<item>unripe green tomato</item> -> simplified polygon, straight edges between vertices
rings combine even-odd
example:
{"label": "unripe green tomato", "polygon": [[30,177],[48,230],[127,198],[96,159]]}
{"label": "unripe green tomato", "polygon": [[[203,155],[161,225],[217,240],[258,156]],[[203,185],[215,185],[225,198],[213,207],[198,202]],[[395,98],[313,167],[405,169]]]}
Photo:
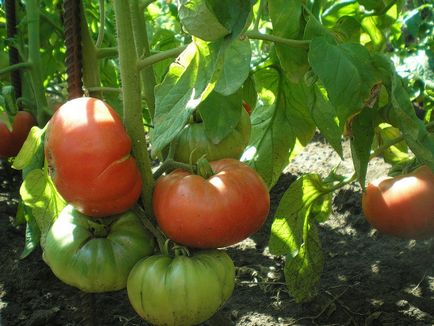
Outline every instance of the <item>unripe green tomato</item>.
{"label": "unripe green tomato", "polygon": [[213,250],[195,252],[192,256],[178,256],[174,258],[162,255],[151,256],[140,261],[135,265],[129,276],[127,286],[129,300],[136,312],[144,319],[152,325],[171,325],[175,326],[190,325],[195,325],[207,320],[220,308],[231,295],[234,289],[235,277],[234,265],[230,257],[222,251]]}
{"label": "unripe green tomato", "polygon": [[107,217],[98,221],[87,217],[68,205],[63,210],[48,232],[44,245],[43,259],[48,264],[55,275],[65,283],[78,288],[85,292],[103,292],[119,290],[125,288],[129,273],[134,265],[142,258],[153,254],[154,241],[149,232],[145,230],[140,220],[134,213],[130,211],[111,217]]}
{"label": "unripe green tomato", "polygon": [[205,154],[208,161],[213,161],[225,158],[230,158],[239,159],[247,146],[250,138],[251,124],[249,114],[242,108],[240,121],[233,131],[218,144],[214,144],[206,135],[204,123],[200,122],[192,123],[188,125],[183,129],[178,137],[174,159],[179,162],[190,163],[190,155],[191,157],[191,162],[194,163]]}

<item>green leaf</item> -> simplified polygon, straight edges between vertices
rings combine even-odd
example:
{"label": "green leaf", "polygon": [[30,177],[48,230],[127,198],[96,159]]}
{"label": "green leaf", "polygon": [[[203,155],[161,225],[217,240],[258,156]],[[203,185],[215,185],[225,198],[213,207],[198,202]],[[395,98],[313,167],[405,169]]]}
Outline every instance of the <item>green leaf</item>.
{"label": "green leaf", "polygon": [[352,158],[355,170],[357,174],[358,180],[363,190],[365,187],[365,183],[367,170],[370,157],[370,152],[374,137],[374,120],[377,114],[375,110],[370,108],[366,108],[352,119],[351,126],[351,135],[350,142]]}
{"label": "green leaf", "polygon": [[371,58],[369,53],[361,44],[341,44],[337,45],[329,43],[325,38],[320,37],[312,39],[309,54],[309,58],[313,71],[317,74],[327,91],[330,101],[335,107],[340,121],[344,121],[362,109],[365,101],[369,98],[372,89],[379,81],[375,70],[371,62]]}
{"label": "green leaf", "polygon": [[242,105],[241,94],[240,89],[238,92],[229,96],[224,96],[216,92],[211,92],[209,96],[199,105],[198,109],[203,121],[205,128],[206,136],[210,139],[212,143],[217,144],[231,133],[233,129],[237,126],[240,120],[240,113]]}
{"label": "green leaf", "polygon": [[247,79],[245,81],[242,88],[242,99],[248,103],[253,111],[256,105],[258,95],[256,91],[254,79],[253,77],[249,75]]}
{"label": "green leaf", "polygon": [[[12,166],[13,168],[18,170],[22,170],[29,165],[34,159],[38,151],[41,151],[44,145],[43,143],[44,141],[45,129],[41,129],[35,126],[31,128],[27,138],[18,154],[15,159]],[[40,166],[37,167],[40,168]]]}
{"label": "green leaf", "polygon": [[224,95],[229,95],[235,93],[243,84],[249,75],[251,56],[251,48],[249,40],[245,39],[246,40],[235,40],[231,42],[226,49],[224,55],[224,60],[223,69],[216,86],[214,90]]}
{"label": "green leaf", "polygon": [[321,20],[325,26],[331,28],[336,25],[337,21],[344,16],[357,16],[359,12],[359,5],[358,1],[354,0],[345,0],[347,1],[330,2],[334,4],[328,8],[323,12]]}
{"label": "green leaf", "polygon": [[[273,27],[273,35],[290,39],[302,39],[305,25],[303,14],[302,2],[298,0],[269,0],[268,3],[269,14]],[[282,68],[285,72],[287,79],[293,82],[299,82],[303,80],[303,76],[309,70],[309,64],[307,58],[307,49],[303,48],[288,47],[287,45],[275,44],[276,52]]]}
{"label": "green leaf", "polygon": [[324,259],[321,244],[319,239],[316,225],[311,224],[307,233],[307,236],[296,256],[286,256],[284,272],[285,281],[290,293],[294,298],[297,303],[307,301],[314,295],[316,287],[318,286],[324,263]]}
{"label": "green leaf", "polygon": [[23,204],[21,204],[23,214],[26,221],[25,242],[23,250],[20,256],[20,259],[24,259],[29,255],[36,249],[40,242],[41,237],[41,233],[36,221],[31,213],[27,207]]}
{"label": "green leaf", "polygon": [[28,173],[20,188],[20,194],[24,204],[27,207],[31,210],[31,214],[34,218],[41,232],[41,246],[43,247],[46,235],[52,223],[57,217],[60,212],[64,207],[66,203],[57,192],[52,182],[44,172],[42,169],[36,169]]}
{"label": "green leaf", "polygon": [[321,133],[333,148],[339,155],[343,160],[342,137],[342,129],[339,124],[335,109],[331,104],[324,96],[319,88],[315,86],[315,101],[311,111],[312,117]]}
{"label": "green leaf", "polygon": [[185,125],[191,114],[197,107],[208,95],[214,87],[222,68],[223,62],[224,49],[228,43],[223,41],[218,43],[207,43],[197,40],[190,44],[170,67],[169,71],[161,84],[157,86],[155,90],[156,100],[156,108],[154,120],[154,127],[149,134],[154,152],[161,150],[175,138]]}
{"label": "green leaf", "polygon": [[273,221],[269,243],[270,253],[277,255],[286,255],[286,261],[284,273],[287,286],[297,302],[301,302],[309,297],[318,283],[323,267],[323,256],[316,226],[316,219],[322,221],[328,218],[331,211],[331,195],[319,176],[315,174],[305,174],[292,183],[281,199]]}
{"label": "green leaf", "polygon": [[304,229],[309,221],[312,206],[315,201],[327,192],[327,191],[319,175],[313,174],[304,174],[291,184],[287,191],[283,195],[275,214],[270,236],[269,245],[270,252],[275,255],[293,254],[298,252],[300,247],[303,243],[304,239]]}
{"label": "green leaf", "polygon": [[206,41],[215,41],[224,37],[230,33],[232,39],[236,39],[243,29],[246,24],[249,13],[252,5],[250,0],[183,0],[179,9],[179,17],[184,27],[189,33]]}
{"label": "green leaf", "polygon": [[252,115],[252,134],[250,142],[242,158],[260,174],[271,189],[288,163],[297,141],[303,145],[310,141],[315,131],[315,126],[309,114],[312,103],[312,95],[309,90],[303,83],[295,84],[288,82],[282,74],[274,68],[269,67],[259,70],[254,76],[260,99],[263,104],[255,109]]}
{"label": "green leaf", "polygon": [[218,19],[208,1],[204,0],[185,0],[181,2],[181,6],[179,9],[179,18],[185,29],[190,34],[207,41],[214,41],[223,37],[229,34],[231,30],[224,26]]}
{"label": "green leaf", "polygon": [[360,41],[361,27],[360,23],[355,17],[351,16],[344,16],[339,18],[335,25],[332,29],[336,39],[340,40],[341,43],[346,42],[352,42],[357,43]]}

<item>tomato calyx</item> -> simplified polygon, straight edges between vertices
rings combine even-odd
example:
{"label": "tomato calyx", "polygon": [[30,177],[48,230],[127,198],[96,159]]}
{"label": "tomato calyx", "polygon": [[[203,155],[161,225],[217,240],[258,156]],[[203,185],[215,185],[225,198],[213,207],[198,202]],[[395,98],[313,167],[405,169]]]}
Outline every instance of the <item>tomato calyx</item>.
{"label": "tomato calyx", "polygon": [[207,179],[211,177],[216,174],[214,170],[212,168],[205,156],[203,156],[197,161],[196,168],[196,173],[201,176],[205,179]]}
{"label": "tomato calyx", "polygon": [[110,224],[105,223],[99,219],[92,221],[94,220],[89,219],[88,223],[89,227],[89,231],[91,232],[93,238],[106,238],[110,232]]}

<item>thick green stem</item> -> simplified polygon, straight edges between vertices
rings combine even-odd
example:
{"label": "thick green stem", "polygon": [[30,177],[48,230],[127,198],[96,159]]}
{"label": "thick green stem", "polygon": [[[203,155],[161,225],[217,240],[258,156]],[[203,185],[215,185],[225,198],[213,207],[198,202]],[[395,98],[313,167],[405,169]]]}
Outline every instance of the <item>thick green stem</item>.
{"label": "thick green stem", "polygon": [[42,65],[40,53],[40,19],[39,0],[29,0],[25,2],[27,19],[28,39],[28,62],[31,66],[30,71],[31,80],[35,102],[37,108],[36,117],[38,124],[42,126],[45,122],[45,116],[44,112],[48,109],[48,104],[45,96],[41,68]]}
{"label": "thick green stem", "polygon": [[[133,30],[136,49],[137,57],[150,57],[150,52],[149,43],[147,35],[147,28],[145,20],[144,12],[139,7],[139,0],[130,0],[130,7],[132,28]],[[153,119],[155,111],[155,97],[154,90],[156,83],[153,67],[150,65],[140,71],[142,81],[143,91],[144,96],[147,103],[151,119]]]}
{"label": "thick green stem", "polygon": [[160,252],[164,253],[166,251],[165,246],[166,248],[166,238],[164,234],[156,227],[155,227],[147,217],[145,211],[138,205],[133,206],[133,210],[140,219],[144,227],[153,235],[157,242],[160,250]]}
{"label": "thick green stem", "polygon": [[183,52],[187,46],[182,46],[168,50],[163,51],[149,56],[145,58],[138,61],[138,68],[140,69],[144,69],[144,68],[168,58],[176,57],[177,56]]}
{"label": "thick green stem", "polygon": [[301,40],[289,39],[273,35],[265,34],[255,31],[249,31],[243,34],[251,39],[257,39],[274,42],[292,47],[301,48],[306,48],[309,46],[310,42],[309,40]]}
{"label": "thick green stem", "polygon": [[[97,49],[93,40],[90,33],[86,18],[84,5],[82,0],[80,5],[81,19],[81,33],[82,51],[83,77],[83,84],[85,89],[97,87],[101,86],[100,79],[99,68],[99,64],[97,56]],[[102,96],[101,92],[89,92],[89,95],[94,97],[101,98]]]}
{"label": "thick green stem", "polygon": [[123,104],[123,116],[125,125],[128,133],[133,141],[133,154],[137,161],[142,177],[143,182],[142,191],[142,198],[146,216],[153,217],[152,204],[152,197],[154,182],[152,172],[150,159],[147,150],[147,145],[143,123],[139,73],[137,67],[137,56],[131,22],[129,6],[129,1],[123,0],[113,0],[116,22],[118,41],[118,48],[122,86]]}
{"label": "thick green stem", "polygon": [[118,56],[118,52],[117,48],[113,47],[109,47],[105,48],[98,48],[96,49],[97,53],[97,57],[98,59],[109,58],[115,58]]}
{"label": "thick green stem", "polygon": [[156,180],[166,172],[169,172],[176,169],[182,169],[195,173],[196,168],[192,165],[180,162],[175,161],[172,159],[166,159],[153,175],[155,180]]}
{"label": "thick green stem", "polygon": [[32,68],[32,64],[28,62],[24,62],[20,63],[8,66],[2,69],[0,69],[0,75],[6,74],[11,72],[14,71],[22,69],[30,69]]}

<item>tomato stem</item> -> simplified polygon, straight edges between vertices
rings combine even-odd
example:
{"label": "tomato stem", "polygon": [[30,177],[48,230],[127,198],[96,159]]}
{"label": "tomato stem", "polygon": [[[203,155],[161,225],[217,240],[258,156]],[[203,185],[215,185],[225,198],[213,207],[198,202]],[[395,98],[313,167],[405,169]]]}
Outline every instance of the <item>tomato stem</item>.
{"label": "tomato stem", "polygon": [[132,140],[133,154],[136,158],[143,182],[142,189],[142,199],[145,212],[147,216],[153,217],[152,204],[152,198],[154,183],[152,172],[150,159],[147,150],[147,144],[143,122],[143,118],[140,87],[140,80],[137,68],[137,55],[131,21],[129,1],[121,0],[113,0],[116,20],[116,26],[118,38],[118,48],[122,86],[123,106],[123,116],[126,129]]}
{"label": "tomato stem", "polygon": [[264,34],[257,31],[251,30],[252,31],[247,31],[244,35],[251,39],[257,39],[274,42],[275,43],[286,45],[292,47],[301,48],[305,48],[309,47],[310,41],[308,40],[302,40],[290,39],[268,34]]}
{"label": "tomato stem", "polygon": [[48,109],[48,104],[45,95],[42,75],[41,70],[42,65],[40,53],[40,18],[39,1],[35,0],[29,0],[25,2],[25,9],[27,17],[28,43],[28,61],[31,65],[30,74],[33,93],[34,91],[34,99],[36,103],[37,110],[35,115],[39,126],[45,124],[45,118],[44,111]]}
{"label": "tomato stem", "polygon": [[[150,55],[150,48],[147,33],[147,27],[145,19],[144,11],[139,8],[139,0],[130,0],[131,21],[136,49],[137,57],[143,56],[148,58]],[[154,71],[152,65],[149,65],[145,68],[140,70],[140,73],[143,84],[142,83],[143,92],[149,111],[151,119],[153,119],[155,111],[155,95],[154,90],[156,83]],[[140,61],[136,61],[138,66]]]}
{"label": "tomato stem", "polygon": [[205,155],[201,157],[200,157],[197,162],[197,174],[201,176],[205,179],[207,179],[214,175],[215,175],[215,173],[212,168],[205,156]]}
{"label": "tomato stem", "polygon": [[164,173],[172,171],[176,169],[181,169],[189,171],[194,174],[196,170],[196,166],[194,165],[189,164],[176,161],[170,158],[167,158],[162,164],[154,173],[153,176],[155,180],[156,180],[164,174]]}
{"label": "tomato stem", "polygon": [[144,210],[141,206],[137,205],[135,205],[132,210],[133,210],[140,219],[144,227],[153,235],[157,242],[159,249],[162,254],[168,255],[167,245],[166,244],[167,240],[165,235],[155,226],[152,223],[146,216],[146,214]]}

